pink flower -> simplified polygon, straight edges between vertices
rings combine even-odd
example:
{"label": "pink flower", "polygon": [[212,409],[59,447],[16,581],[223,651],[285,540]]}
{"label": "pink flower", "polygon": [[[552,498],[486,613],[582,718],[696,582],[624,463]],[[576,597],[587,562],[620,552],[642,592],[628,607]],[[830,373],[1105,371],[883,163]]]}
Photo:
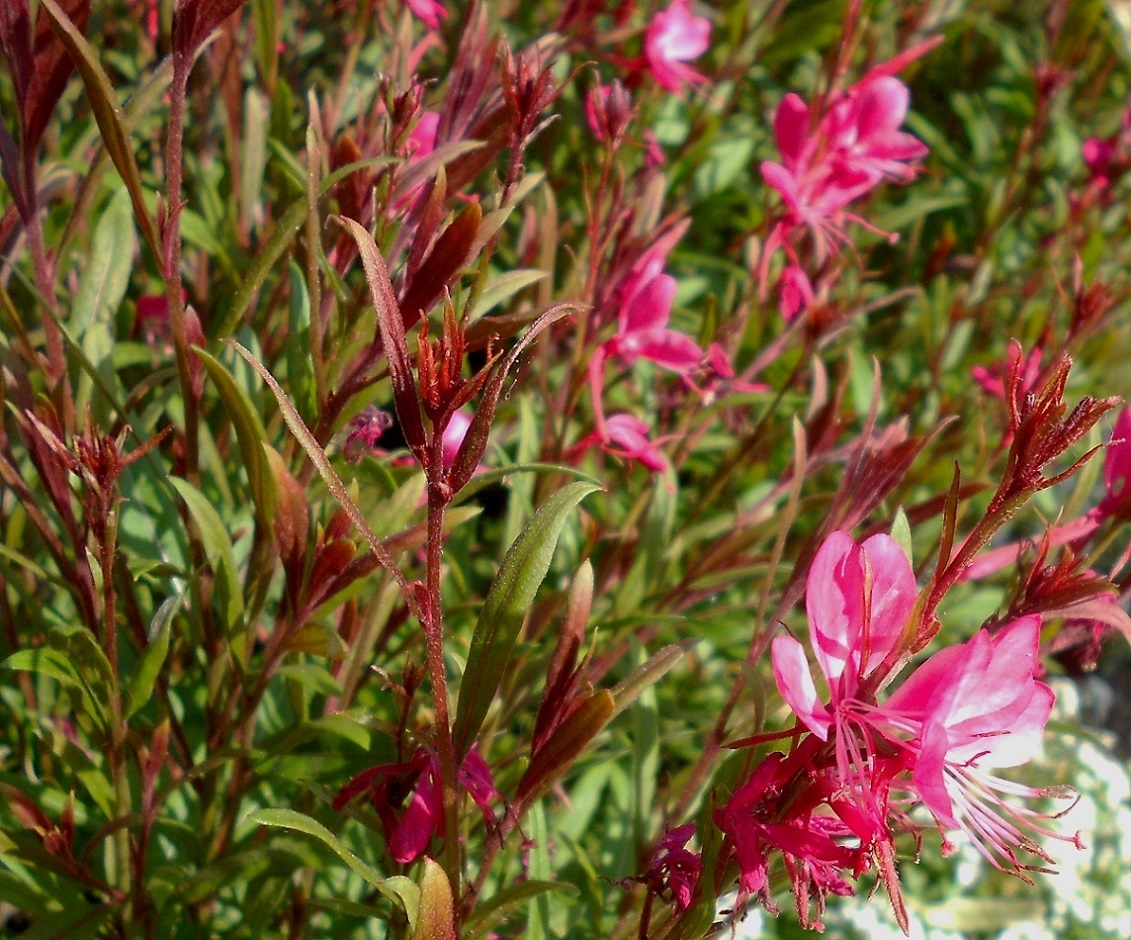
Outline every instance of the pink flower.
{"label": "pink flower", "polygon": [[648,427],[644,422],[628,414],[617,414],[610,417],[606,423],[607,440],[603,444],[605,451],[614,455],[636,461],[653,471],[663,471],[668,465],[663,452],[648,438]]}
{"label": "pink flower", "polygon": [[1103,472],[1105,495],[1097,509],[1105,516],[1114,515],[1131,497],[1131,407],[1125,407],[1120,413],[1115,423],[1112,433],[1112,440],[1106,449]]}
{"label": "pink flower", "polygon": [[778,192],[787,208],[787,216],[772,232],[763,255],[763,283],[768,259],[795,225],[806,225],[813,233],[819,259],[847,240],[842,230],[845,219],[868,224],[843,210],[885,180],[908,182],[917,172],[911,162],[925,156],[928,150],[918,139],[900,130],[909,106],[909,89],[892,75],[906,64],[931,49],[940,39],[920,44],[887,63],[874,67],[862,80],[842,94],[832,96],[823,114],[813,116],[808,105],[796,93],[785,96],[774,119],[774,132],[782,162],[765,161],[760,168],[765,182]]}
{"label": "pink flower", "polygon": [[791,323],[794,318],[808,310],[814,299],[813,288],[803,269],[796,265],[788,265],[778,281],[779,311],[784,320]]}
{"label": "pink flower", "polygon": [[674,278],[663,272],[667,252],[671,247],[666,237],[646,253],[634,266],[620,287],[617,332],[598,349],[590,359],[588,373],[598,428],[604,441],[610,439],[605,424],[602,399],[606,360],[614,355],[630,366],[640,359],[645,359],[680,375],[690,383],[690,374],[703,360],[704,352],[692,339],[668,326],[677,285]]}
{"label": "pink flower", "polygon": [[633,272],[623,285],[623,297],[618,317],[618,331],[605,345],[608,355],[619,355],[629,366],[641,357],[674,372],[685,374],[696,367],[702,359],[703,351],[692,339],[668,327],[677,284],[676,279],[663,272],[665,257],[648,257],[640,269]]}
{"label": "pink flower", "polygon": [[1018,340],[1012,340],[1006,360],[1002,363],[996,363],[986,367],[980,366],[972,368],[972,375],[976,382],[989,394],[1008,402],[1009,398],[1005,382],[1012,382],[1012,376],[1016,373],[1023,393],[1034,389],[1040,375],[1043,350],[1039,347],[1035,347],[1027,358],[1023,358],[1023,350]]}
{"label": "pink flower", "polygon": [[1056,696],[1049,687],[1035,679],[1040,637],[1040,617],[1033,615],[1019,619],[993,637],[983,628],[966,643],[942,649],[921,666],[888,700],[884,710],[917,731],[912,787],[943,829],[961,829],[986,859],[999,868],[1017,871],[1022,868],[1012,848],[1021,847],[1047,860],[1048,856],[1031,841],[1026,829],[1048,834],[1035,820],[1048,818],[1029,809],[1006,804],[1005,796],[1039,797],[1050,794],[993,776],[986,769],[1017,766],[1030,760],[1037,751]]}
{"label": "pink flower", "polygon": [[406,4],[414,15],[418,18],[430,29],[435,30],[439,29],[442,20],[449,15],[443,5],[435,0],[405,0]]}
{"label": "pink flower", "polygon": [[839,531],[829,536],[818,551],[807,576],[806,601],[812,650],[830,693],[828,706],[818,692],[802,645],[790,636],[775,637],[771,648],[775,679],[784,699],[801,721],[820,741],[832,741],[835,750],[837,778],[863,819],[880,820],[885,814],[873,782],[875,753],[890,749],[890,722],[885,710],[861,686],[900,643],[918,594],[912,567],[902,548],[889,535],[875,535],[858,546],[849,534]]}
{"label": "pink flower", "polygon": [[467,432],[472,422],[472,416],[466,409],[458,409],[452,416],[443,433],[443,463],[446,468],[450,468],[454,463]]}
{"label": "pink flower", "polygon": [[772,657],[776,682],[786,701],[805,725],[822,740],[828,740],[831,728],[854,720],[853,709],[860,686],[898,644],[916,600],[917,590],[912,568],[902,548],[890,536],[879,534],[858,546],[847,532],[838,531],[830,535],[819,549],[807,576],[806,601],[812,649],[830,692],[830,706],[822,705],[801,643],[787,635],[773,640]]}
{"label": "pink flower", "polygon": [[631,415],[622,413],[613,415],[602,421],[601,427],[580,441],[570,449],[569,456],[572,460],[593,446],[599,446],[608,454],[637,462],[654,471],[662,471],[668,467],[668,462],[662,451],[648,438],[648,426],[641,420]]}
{"label": "pink flower", "polygon": [[673,0],[668,9],[655,15],[646,32],[644,55],[645,62],[659,84],[668,91],[680,92],[684,83],[693,84],[704,81],[704,76],[684,63],[694,60],[704,53],[709,45],[710,23],[706,18],[693,16],[690,12],[690,0]]}
{"label": "pink flower", "polygon": [[[333,808],[339,812],[356,796],[367,793],[371,803],[381,820],[389,853],[395,861],[406,865],[423,854],[435,834],[444,835],[444,815],[438,754],[421,747],[408,762],[375,766],[356,775],[345,784],[334,800]],[[498,797],[489,768],[476,751],[467,753],[457,779],[479,808],[488,826],[494,825],[495,819],[490,800]]]}

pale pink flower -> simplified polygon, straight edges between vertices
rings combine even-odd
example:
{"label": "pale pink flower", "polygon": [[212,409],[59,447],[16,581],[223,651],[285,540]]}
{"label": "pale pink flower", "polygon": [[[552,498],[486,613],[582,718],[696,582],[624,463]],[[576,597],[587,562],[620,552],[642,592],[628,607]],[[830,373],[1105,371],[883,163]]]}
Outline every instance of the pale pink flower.
{"label": "pale pink flower", "polygon": [[452,416],[443,433],[443,463],[446,468],[450,468],[454,463],[467,432],[472,422],[472,415],[465,409],[458,409]]}
{"label": "pale pink flower", "polygon": [[703,75],[685,64],[699,57],[708,49],[711,26],[707,18],[690,15],[690,0],[674,0],[666,10],[656,13],[645,33],[644,58],[649,69],[659,84],[668,91],[680,92],[684,84],[695,84],[705,80]]}
{"label": "pale pink flower", "polygon": [[1024,867],[1012,849],[1022,848],[1048,861],[1048,856],[1029,838],[1032,831],[1051,834],[1036,821],[1049,818],[1027,808],[1007,804],[1005,796],[1039,797],[1051,794],[996,777],[987,769],[1013,767],[1029,761],[1036,753],[1055,700],[1053,690],[1035,678],[1040,638],[1040,617],[1031,615],[1013,622],[994,637],[983,628],[966,643],[945,648],[930,658],[893,694],[884,707],[893,720],[917,731],[913,746],[917,753],[912,776],[912,788],[943,829],[960,829],[986,859],[999,868],[1018,871]]}
{"label": "pale pink flower", "polygon": [[832,532],[819,549],[807,577],[806,602],[812,650],[829,691],[829,705],[822,704],[802,644],[791,636],[776,637],[771,648],[775,679],[784,698],[806,727],[822,740],[828,740],[834,726],[871,724],[877,708],[856,698],[863,683],[899,643],[916,600],[917,590],[912,566],[902,548],[889,535],[877,534],[858,546],[847,532]]}
{"label": "pale pink flower", "polygon": [[439,29],[442,19],[447,18],[448,13],[444,6],[436,0],[405,0],[406,4],[414,15],[418,18],[430,29],[435,30]]}

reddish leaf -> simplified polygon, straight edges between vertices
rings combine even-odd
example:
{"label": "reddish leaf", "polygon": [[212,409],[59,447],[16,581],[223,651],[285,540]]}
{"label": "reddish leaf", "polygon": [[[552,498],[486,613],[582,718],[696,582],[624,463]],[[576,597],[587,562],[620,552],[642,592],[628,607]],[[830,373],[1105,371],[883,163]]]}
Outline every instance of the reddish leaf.
{"label": "reddish leaf", "polygon": [[172,31],[172,44],[175,55],[191,61],[200,47],[212,32],[226,19],[240,9],[246,0],[181,0],[174,8]]}

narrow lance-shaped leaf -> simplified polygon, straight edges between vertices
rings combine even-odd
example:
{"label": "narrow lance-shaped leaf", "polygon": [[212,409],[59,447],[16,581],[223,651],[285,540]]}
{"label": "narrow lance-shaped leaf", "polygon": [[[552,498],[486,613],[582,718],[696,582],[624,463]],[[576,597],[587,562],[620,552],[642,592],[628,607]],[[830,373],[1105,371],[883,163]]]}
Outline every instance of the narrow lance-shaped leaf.
{"label": "narrow lance-shaped leaf", "polygon": [[170,643],[171,629],[176,611],[185,595],[181,594],[167,598],[159,607],[150,624],[147,645],[138,668],[129,681],[127,692],[128,705],[125,718],[130,718],[146,704],[151,696],[159,673],[166,659]]}
{"label": "narrow lance-shaped leaf", "polygon": [[419,401],[411,370],[404,325],[383,257],[369,232],[352,219],[339,216],[338,220],[350,233],[357,243],[376,311],[378,326],[388,363],[398,417],[407,443],[419,456],[425,452],[426,442]]}
{"label": "narrow lance-shaped leaf", "polygon": [[543,505],[508,551],[489,591],[472,636],[467,662],[459,693],[453,741],[460,760],[468,752],[479,731],[508,663],[521,626],[537,591],[549,568],[556,545],[568,515],[581,500],[600,488],[584,482],[574,482],[553,494]]}
{"label": "narrow lance-shaped leaf", "polygon": [[256,513],[256,522],[268,536],[274,532],[274,515],[276,500],[275,487],[263,448],[266,440],[266,433],[258,414],[246,394],[223,364],[199,347],[194,347],[194,351],[217,389],[228,417],[235,431],[240,454],[245,467]]}
{"label": "narrow lance-shaped leaf", "polygon": [[154,256],[160,258],[161,254],[155,225],[145,205],[140,175],[120,102],[93,49],[72,21],[54,0],[40,0],[41,6],[51,18],[51,25],[77,66],[94,116],[100,130],[103,143],[129,192],[137,220]]}
{"label": "narrow lance-shaped leaf", "polygon": [[658,682],[680,659],[699,642],[699,638],[691,638],[664,647],[635,669],[615,686],[612,692],[616,704],[613,716],[621,713],[637,699],[642,691]]}
{"label": "narrow lance-shaped leaf", "polygon": [[256,824],[283,828],[304,833],[317,839],[327,846],[356,873],[383,895],[391,900],[409,915],[410,919],[415,919],[420,897],[419,889],[410,879],[399,876],[384,878],[377,871],[356,855],[330,831],[315,819],[293,810],[268,808],[257,811],[248,816],[247,821]]}
{"label": "narrow lance-shaped leaf", "polygon": [[463,266],[471,256],[482,217],[482,210],[478,203],[473,203],[461,212],[442,233],[404,291],[400,305],[403,323],[406,328],[419,320],[435,304]]}
{"label": "narrow lance-shaped leaf", "polygon": [[612,693],[603,689],[591,694],[579,702],[546,743],[533,757],[518,786],[514,801],[519,815],[532,803],[543,795],[569,768],[597,734],[603,729],[615,712],[615,702]]}

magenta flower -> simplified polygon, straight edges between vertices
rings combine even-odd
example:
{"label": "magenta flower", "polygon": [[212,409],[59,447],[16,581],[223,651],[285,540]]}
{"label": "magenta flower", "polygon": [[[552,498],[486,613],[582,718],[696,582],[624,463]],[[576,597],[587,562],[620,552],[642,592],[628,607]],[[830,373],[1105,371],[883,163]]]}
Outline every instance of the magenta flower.
{"label": "magenta flower", "polygon": [[430,29],[435,30],[439,29],[442,20],[449,15],[443,5],[435,0],[405,0],[406,4],[414,15],[418,18]]}
{"label": "magenta flower", "polygon": [[391,218],[404,214],[413,207],[422,194],[428,180],[421,175],[420,165],[436,148],[440,117],[438,111],[424,110],[408,135],[403,148],[403,153],[406,158],[402,176],[398,178],[396,193],[387,210],[387,215]]}
{"label": "magenta flower", "polygon": [[[445,835],[444,816],[438,754],[421,747],[408,762],[375,766],[359,773],[344,785],[333,802],[334,809],[340,811],[356,796],[367,793],[371,803],[381,820],[390,857],[401,864],[410,863],[424,853],[435,834]],[[472,750],[466,755],[457,780],[479,808],[488,826],[496,824],[490,801],[498,797],[489,768],[476,751]]]}
{"label": "magenta flower", "polygon": [[993,776],[986,769],[1017,766],[1030,760],[1036,754],[1055,699],[1052,689],[1035,679],[1040,636],[1040,617],[1033,615],[1015,621],[994,637],[982,629],[966,643],[941,650],[924,663],[888,700],[884,709],[898,721],[918,730],[913,746],[917,753],[912,776],[912,787],[943,829],[960,829],[986,859],[999,868],[1018,872],[1023,868],[1012,848],[1021,847],[1049,861],[1047,855],[1031,841],[1027,830],[1051,834],[1035,820],[1049,818],[1027,808],[1008,805],[1005,796],[1039,797],[1050,794]]}
{"label": "magenta flower", "polygon": [[796,265],[788,265],[778,281],[778,297],[779,311],[785,322],[792,322],[794,318],[803,313],[812,305],[814,298],[813,288],[803,269]]}
{"label": "magenta flower", "polygon": [[663,897],[670,897],[677,911],[682,912],[690,906],[694,890],[699,878],[701,867],[700,854],[686,848],[686,843],[695,835],[695,824],[689,823],[670,830],[661,838],[651,857],[648,870],[641,880],[650,886],[655,893]]}
{"label": "magenta flower", "polygon": [[1043,350],[1036,346],[1025,359],[1021,344],[1016,340],[1012,340],[1005,361],[987,366],[977,366],[972,369],[972,375],[975,380],[988,394],[1007,402],[1011,399],[1005,383],[1011,382],[1014,374],[1018,376],[1022,393],[1034,390],[1040,375]]}
{"label": "magenta flower", "polygon": [[663,272],[664,258],[653,258],[627,280],[623,289],[623,299],[618,318],[618,332],[604,345],[608,354],[620,356],[629,366],[641,357],[674,372],[686,374],[696,367],[703,357],[702,349],[690,338],[668,327],[677,284],[674,278]]}
{"label": "magenta flower", "polygon": [[739,903],[756,894],[769,912],[778,913],[770,892],[768,852],[781,850],[792,880],[803,924],[818,927],[819,921],[808,917],[808,898],[814,898],[818,904],[818,918],[826,894],[851,895],[852,887],[840,874],[854,872],[861,864],[861,849],[845,843],[853,841],[851,831],[836,817],[817,810],[826,799],[817,786],[794,784],[811,781],[808,764],[816,757],[818,740],[810,737],[789,755],[773,752],[756,768],[748,781],[737,789],[724,807],[715,812],[715,823],[730,840],[739,869]]}
{"label": "magenta flower", "polygon": [[1113,429],[1111,442],[1106,449],[1103,472],[1105,495],[1096,509],[1106,517],[1118,513],[1131,497],[1131,407],[1125,407],[1118,416]]}
{"label": "magenta flower", "polygon": [[711,25],[707,18],[690,15],[690,0],[673,0],[668,9],[657,13],[648,27],[645,37],[644,60],[657,82],[668,91],[680,92],[684,84],[695,84],[705,80],[704,76],[685,64],[701,56],[708,48]]}

